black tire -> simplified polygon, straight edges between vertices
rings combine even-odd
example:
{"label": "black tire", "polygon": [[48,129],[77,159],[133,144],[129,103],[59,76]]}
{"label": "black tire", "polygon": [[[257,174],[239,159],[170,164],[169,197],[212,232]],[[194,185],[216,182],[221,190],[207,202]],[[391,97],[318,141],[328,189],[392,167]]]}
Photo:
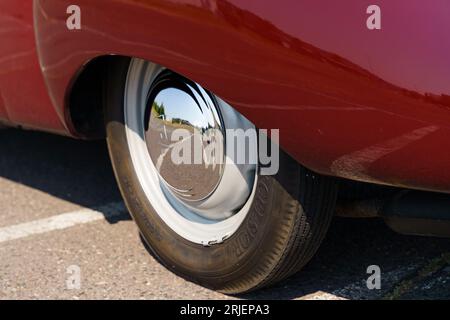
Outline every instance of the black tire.
{"label": "black tire", "polygon": [[127,207],[137,224],[144,239],[154,253],[165,266],[173,272],[201,285],[224,293],[235,294],[246,292],[271,285],[293,274],[303,267],[315,253],[324,237],[333,215],[337,191],[337,185],[334,179],[316,174],[304,168],[285,153],[280,152],[280,170],[276,176],[259,176],[254,201],[249,213],[235,234],[222,243],[207,247],[187,241],[169,228],[152,208],[151,200],[146,197],[134,171],[125,135],[123,106],[125,81],[130,60],[124,59],[109,71],[106,87],[105,107],[107,139],[110,154],[118,183]]}

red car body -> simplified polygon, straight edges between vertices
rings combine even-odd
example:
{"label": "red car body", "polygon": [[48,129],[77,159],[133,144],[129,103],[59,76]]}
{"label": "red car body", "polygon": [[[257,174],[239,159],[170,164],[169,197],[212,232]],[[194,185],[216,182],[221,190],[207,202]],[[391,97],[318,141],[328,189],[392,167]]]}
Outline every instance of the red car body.
{"label": "red car body", "polygon": [[71,31],[66,28],[67,8],[73,0],[1,0],[0,7],[0,118],[2,122],[79,137],[71,121],[68,99],[72,88],[83,68],[95,58],[107,55],[120,55],[143,58],[165,66],[197,82],[223,98],[261,128],[280,128],[281,146],[303,165],[319,173],[358,180],[427,190],[450,191],[450,63],[450,4],[448,0],[376,0],[382,11],[382,30],[368,30],[366,25],[368,1],[300,0],[265,1],[222,0],[76,0],[82,11],[82,29]]}

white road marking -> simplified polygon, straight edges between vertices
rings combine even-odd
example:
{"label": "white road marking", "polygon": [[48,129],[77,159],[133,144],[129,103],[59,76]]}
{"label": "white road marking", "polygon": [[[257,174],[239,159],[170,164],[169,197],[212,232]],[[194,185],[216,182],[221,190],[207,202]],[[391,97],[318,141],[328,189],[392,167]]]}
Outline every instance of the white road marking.
{"label": "white road marking", "polygon": [[348,299],[341,297],[337,296],[333,294],[321,291],[317,291],[317,292],[307,295],[304,296],[299,298],[299,300],[348,300]]}
{"label": "white road marking", "polygon": [[60,230],[72,227],[76,225],[88,223],[109,218],[113,218],[125,213],[126,209],[122,202],[115,202],[93,209],[82,209],[75,211],[61,214],[51,217],[15,225],[0,228],[0,243],[22,238],[37,234],[40,234],[56,230]]}

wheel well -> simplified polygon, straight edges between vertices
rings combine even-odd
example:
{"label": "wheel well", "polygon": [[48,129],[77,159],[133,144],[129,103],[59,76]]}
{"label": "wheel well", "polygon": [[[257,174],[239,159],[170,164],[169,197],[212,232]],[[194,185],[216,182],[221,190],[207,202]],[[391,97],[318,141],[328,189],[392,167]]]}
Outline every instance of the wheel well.
{"label": "wheel well", "polygon": [[67,111],[68,121],[75,135],[88,139],[105,138],[104,115],[103,110],[104,106],[105,80],[108,75],[108,70],[123,57],[119,56],[113,56],[109,55],[95,58],[86,64],[79,73],[73,83],[67,99]]}

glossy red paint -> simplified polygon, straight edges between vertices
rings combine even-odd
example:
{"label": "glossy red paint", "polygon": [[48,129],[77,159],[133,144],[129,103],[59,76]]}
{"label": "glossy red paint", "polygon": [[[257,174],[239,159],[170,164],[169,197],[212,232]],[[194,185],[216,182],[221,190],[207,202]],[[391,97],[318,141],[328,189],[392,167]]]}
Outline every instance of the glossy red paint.
{"label": "glossy red paint", "polygon": [[36,48],[33,23],[33,11],[32,1],[2,0],[0,5],[0,119],[29,127],[62,133],[66,132],[65,128],[55,112],[55,108],[51,103],[39,64]]}
{"label": "glossy red paint", "polygon": [[[377,0],[382,10],[382,31],[369,31],[365,26],[367,1],[302,0],[264,1],[230,0],[153,0],[81,0],[76,2],[82,9],[82,31],[68,31],[65,25],[67,7],[72,1],[36,0],[34,12],[40,67],[46,82],[49,96],[60,119],[67,119],[66,100],[70,86],[80,69],[90,60],[101,55],[112,54],[140,57],[166,66],[196,81],[220,96],[262,128],[280,128],[281,145],[302,164],[321,173],[354,179],[431,190],[450,191],[450,152],[449,148],[450,124],[450,5],[447,0],[422,1],[418,0]],[[39,80],[35,78],[37,88],[29,94],[29,103],[40,95],[39,104],[32,110],[41,114],[34,118],[20,105],[6,107],[12,121],[59,130]],[[30,34],[23,31],[27,44],[31,46]],[[25,74],[11,73],[14,79],[20,79]],[[6,4],[17,11],[11,0]]]}

